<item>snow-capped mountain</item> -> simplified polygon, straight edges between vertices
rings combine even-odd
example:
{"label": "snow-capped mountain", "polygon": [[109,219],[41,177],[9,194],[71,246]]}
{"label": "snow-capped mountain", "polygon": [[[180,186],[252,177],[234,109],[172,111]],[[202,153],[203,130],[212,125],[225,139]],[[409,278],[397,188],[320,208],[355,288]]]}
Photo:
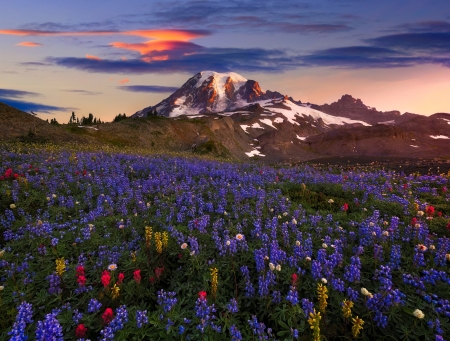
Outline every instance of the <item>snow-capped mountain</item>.
{"label": "snow-capped mountain", "polygon": [[[200,118],[209,124],[214,138],[199,135],[193,146],[210,141],[219,143],[234,154],[244,158],[258,156],[273,160],[287,160],[312,159],[314,155],[329,156],[343,155],[420,156],[427,155],[450,148],[450,122],[445,114],[434,117],[406,113],[402,114],[397,111],[380,112],[349,95],[345,95],[335,103],[322,105],[306,104],[275,91],[263,91],[257,81],[247,79],[234,72],[222,73],[211,71],[202,71],[190,78],[184,85],[163,101],[135,113],[132,117],[144,117],[156,115],[172,118]],[[215,121],[225,117],[227,120]]]}
{"label": "snow-capped mountain", "polygon": [[236,73],[218,73],[211,71],[203,71],[195,75],[191,78],[179,89],[170,96],[156,105],[145,108],[134,115],[138,117],[146,116],[147,113],[156,110],[158,115],[169,117],[175,117],[183,115],[197,115],[207,113],[221,112],[234,108],[238,102],[246,103],[241,88],[245,89],[248,80]]}
{"label": "snow-capped mountain", "polygon": [[[292,124],[301,125],[297,121],[297,117],[311,117],[315,120],[327,125],[361,124],[368,125],[366,122],[345,117],[336,117],[312,108],[278,92],[263,91],[255,80],[248,80],[235,72],[219,73],[212,71],[202,71],[193,76],[179,89],[167,98],[156,105],[145,108],[132,116],[137,117],[143,117],[156,111],[157,115],[174,118],[183,115],[189,117],[210,114],[233,115],[237,113],[245,113],[247,106],[257,104],[263,108],[264,116],[275,116],[279,114]],[[265,119],[268,125],[270,120]]]}

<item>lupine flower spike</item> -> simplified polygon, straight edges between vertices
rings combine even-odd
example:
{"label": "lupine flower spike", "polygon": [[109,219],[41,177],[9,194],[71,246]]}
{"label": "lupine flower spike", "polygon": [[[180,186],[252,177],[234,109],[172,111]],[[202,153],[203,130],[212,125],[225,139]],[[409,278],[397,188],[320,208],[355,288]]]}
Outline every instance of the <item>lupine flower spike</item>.
{"label": "lupine flower spike", "polygon": [[314,308],[314,312],[310,312],[310,317],[308,320],[310,327],[313,331],[313,340],[316,341],[320,341],[320,325],[321,317],[320,312],[316,312]]}
{"label": "lupine flower spike", "polygon": [[363,328],[364,321],[357,316],[356,317],[352,319],[352,333],[354,337],[358,337],[358,336]]}
{"label": "lupine flower spike", "polygon": [[318,286],[317,290],[319,301],[319,307],[321,312],[324,313],[328,304],[327,301],[328,296],[327,293],[328,291],[326,286],[319,283]]}

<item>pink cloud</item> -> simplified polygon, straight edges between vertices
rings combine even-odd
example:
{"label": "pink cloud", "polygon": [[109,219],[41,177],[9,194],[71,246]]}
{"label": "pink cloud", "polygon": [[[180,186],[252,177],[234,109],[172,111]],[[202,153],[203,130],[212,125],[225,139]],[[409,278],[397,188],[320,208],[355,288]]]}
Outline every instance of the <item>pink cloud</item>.
{"label": "pink cloud", "polygon": [[97,57],[98,56],[86,54],[86,58],[88,59],[95,60],[101,60],[101,58]]}
{"label": "pink cloud", "polygon": [[43,44],[32,42],[21,42],[17,44],[16,45],[16,46],[33,47],[43,46],[41,45]]}

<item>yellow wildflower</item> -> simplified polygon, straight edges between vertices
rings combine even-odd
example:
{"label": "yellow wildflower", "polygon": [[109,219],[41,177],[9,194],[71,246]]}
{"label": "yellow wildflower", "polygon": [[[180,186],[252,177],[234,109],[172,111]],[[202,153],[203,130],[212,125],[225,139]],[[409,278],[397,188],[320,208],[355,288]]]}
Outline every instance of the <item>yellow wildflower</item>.
{"label": "yellow wildflower", "polygon": [[168,246],[169,237],[168,232],[164,231],[162,234],[162,243],[165,250]]}
{"label": "yellow wildflower", "polygon": [[62,258],[56,259],[56,272],[58,276],[61,276],[65,271],[66,266],[65,263],[64,257],[60,257]]}
{"label": "yellow wildflower", "polygon": [[327,293],[328,291],[326,286],[319,283],[318,286],[317,290],[319,301],[319,307],[321,312],[324,313],[328,304],[327,301],[328,296]]}
{"label": "yellow wildflower", "polygon": [[342,303],[342,310],[344,318],[348,318],[351,317],[352,314],[351,310],[354,304],[352,301],[347,301],[345,298],[344,301]]}
{"label": "yellow wildflower", "polygon": [[115,298],[119,297],[120,287],[115,284],[114,285],[111,290],[112,299],[117,299]]}
{"label": "yellow wildflower", "polygon": [[313,333],[314,341],[320,341],[320,323],[321,317],[320,312],[317,312],[317,314],[314,308],[314,312],[312,312],[310,313],[310,317],[308,320],[310,327],[313,331]]}
{"label": "yellow wildflower", "polygon": [[218,269],[216,268],[212,268],[210,269],[211,273],[211,293],[214,298],[216,297],[216,295],[218,284]]}
{"label": "yellow wildflower", "polygon": [[146,243],[146,247],[149,248],[151,242],[152,236],[152,227],[148,226],[146,226],[145,229],[145,235]]}
{"label": "yellow wildflower", "polygon": [[155,241],[156,250],[158,254],[161,254],[162,252],[163,243],[161,238],[161,234],[160,232],[156,232],[154,233]]}
{"label": "yellow wildflower", "polygon": [[358,337],[358,336],[360,332],[363,328],[364,321],[357,316],[356,317],[352,319],[352,325],[353,323],[352,329],[352,333],[354,337]]}

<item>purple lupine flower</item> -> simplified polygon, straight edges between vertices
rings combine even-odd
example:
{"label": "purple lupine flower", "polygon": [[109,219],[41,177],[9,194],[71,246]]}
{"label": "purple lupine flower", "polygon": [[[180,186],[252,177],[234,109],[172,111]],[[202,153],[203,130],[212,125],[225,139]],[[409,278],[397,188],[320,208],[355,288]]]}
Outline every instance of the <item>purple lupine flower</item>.
{"label": "purple lupine flower", "polygon": [[99,311],[102,305],[99,301],[94,298],[91,298],[88,304],[88,313],[95,313]]}
{"label": "purple lupine flower", "polygon": [[227,305],[227,310],[231,313],[237,313],[239,309],[238,308],[238,304],[235,298],[232,298],[228,304]]}
{"label": "purple lupine flower", "polygon": [[253,334],[258,336],[258,340],[266,340],[268,339],[268,335],[265,332],[266,327],[264,323],[258,321],[255,315],[254,317],[253,315],[252,320],[248,320],[248,322],[252,329],[253,333]]}
{"label": "purple lupine flower", "polygon": [[149,320],[148,322],[147,310],[141,311],[142,310],[137,310],[136,315],[136,320],[137,328],[139,329],[143,327],[141,326],[148,324]]}
{"label": "purple lupine flower", "polygon": [[298,298],[298,292],[295,286],[290,286],[290,289],[287,295],[286,300],[290,302],[293,305],[297,305],[299,301]]}
{"label": "purple lupine flower", "polygon": [[39,341],[53,340],[58,341],[62,341],[64,340],[62,332],[63,331],[62,327],[56,317],[58,315],[54,313],[46,314],[44,321],[38,321],[38,324],[36,328],[36,340]]}
{"label": "purple lupine flower", "polygon": [[32,322],[33,310],[32,304],[23,301],[18,308],[18,312],[14,323],[11,330],[7,334],[11,336],[10,341],[24,341],[29,338],[25,334],[26,325]]}
{"label": "purple lupine flower", "polygon": [[304,312],[306,318],[309,318],[310,314],[314,312],[314,305],[312,302],[305,298],[304,297],[301,301],[302,304],[302,308]]}
{"label": "purple lupine flower", "polygon": [[158,304],[163,307],[164,312],[167,313],[172,310],[172,308],[176,305],[177,301],[176,294],[175,292],[166,292],[162,289],[157,292],[158,295],[157,300]]}
{"label": "purple lupine flower", "polygon": [[390,257],[390,261],[389,265],[393,270],[397,270],[400,269],[401,255],[401,246],[399,245],[392,245],[392,247]]}
{"label": "purple lupine flower", "polygon": [[49,286],[48,291],[49,294],[61,294],[62,292],[62,288],[60,287],[61,283],[61,278],[55,273],[53,273],[46,277],[46,278],[49,282]]}
{"label": "purple lupine flower", "polygon": [[235,325],[232,325],[230,328],[231,341],[239,341],[243,340],[242,336],[240,332],[236,327]]}

